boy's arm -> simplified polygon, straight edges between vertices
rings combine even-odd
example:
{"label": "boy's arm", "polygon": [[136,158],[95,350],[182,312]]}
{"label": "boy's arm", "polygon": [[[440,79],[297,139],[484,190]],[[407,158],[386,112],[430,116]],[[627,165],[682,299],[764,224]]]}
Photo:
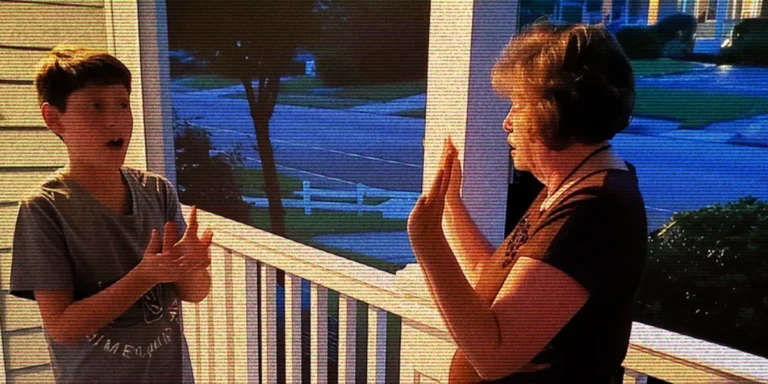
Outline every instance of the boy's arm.
{"label": "boy's arm", "polygon": [[74,302],[72,290],[38,290],[34,291],[45,329],[55,342],[62,344],[74,344],[81,341],[85,337],[96,332],[117,318],[141,298],[141,296],[152,288],[153,284],[141,274],[138,268],[134,268],[131,272],[107,288],[87,298]]}
{"label": "boy's arm", "polygon": [[[172,252],[179,252],[184,255],[196,260],[200,260],[203,267],[185,275],[174,283],[177,293],[182,300],[195,303],[201,302],[208,296],[211,286],[211,276],[207,267],[210,263],[210,247],[212,240],[213,232],[209,229],[204,232],[200,239],[197,234],[198,227],[197,216],[197,207],[193,206],[182,238],[175,244],[172,242],[166,242],[163,247],[163,250],[172,250]],[[169,238],[177,238],[177,225],[175,221],[166,223],[165,231],[169,234]],[[179,221],[184,223],[183,219]]]}
{"label": "boy's arm", "polygon": [[[38,302],[44,325],[49,334],[57,343],[72,344],[97,331],[121,315],[153,287],[158,284],[179,281],[182,277],[207,267],[204,260],[186,256],[174,257],[173,253],[162,251],[158,230],[153,230],[149,244],[139,264],[118,281],[105,289],[87,298],[75,301],[71,290],[51,290],[41,289],[35,290],[35,298]],[[172,243],[175,239],[166,231],[164,238],[166,243]]]}
{"label": "boy's arm", "polygon": [[[166,231],[178,235],[180,229],[183,235],[177,244],[164,244],[164,250],[183,244],[181,251],[185,253],[199,253],[201,245],[205,246],[205,256],[199,255],[197,257],[204,257],[210,260],[210,254],[208,250],[211,240],[212,234],[203,233],[203,239],[197,238],[197,207],[193,206],[188,225],[185,221],[182,214],[181,206],[176,189],[171,183],[166,180],[166,186],[167,220],[174,222],[170,227],[166,227]],[[210,291],[212,279],[208,268],[202,268],[185,276],[174,284],[177,293],[181,300],[189,302],[198,303],[205,299]],[[206,243],[200,244],[201,240]]]}

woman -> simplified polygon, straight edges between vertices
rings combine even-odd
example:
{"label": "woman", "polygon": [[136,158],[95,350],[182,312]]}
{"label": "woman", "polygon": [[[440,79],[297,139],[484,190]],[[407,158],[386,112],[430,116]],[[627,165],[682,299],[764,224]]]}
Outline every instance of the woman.
{"label": "woman", "polygon": [[603,27],[583,25],[557,26],[539,21],[512,40],[493,69],[493,84],[498,93],[511,99],[514,104],[504,122],[515,168],[529,171],[546,186],[503,244],[495,251],[474,224],[460,198],[461,166],[450,139],[446,140],[441,165],[430,192],[420,198],[409,217],[408,230],[414,253],[423,269],[431,293],[458,347],[450,367],[451,382],[557,383],[609,383],[620,380],[630,332],[633,297],[638,286],[647,246],[645,209],[633,167],[616,156],[607,141],[628,125],[634,102],[634,81],[629,61],[614,38]]}

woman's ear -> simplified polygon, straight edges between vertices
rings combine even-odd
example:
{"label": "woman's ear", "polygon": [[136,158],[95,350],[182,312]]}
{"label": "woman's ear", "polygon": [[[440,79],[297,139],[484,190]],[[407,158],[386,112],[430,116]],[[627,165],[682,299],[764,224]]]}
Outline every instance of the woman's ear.
{"label": "woman's ear", "polygon": [[46,102],[41,105],[41,113],[46,125],[50,131],[57,135],[61,138],[64,130],[63,124],[61,122],[62,112],[56,107],[51,104]]}

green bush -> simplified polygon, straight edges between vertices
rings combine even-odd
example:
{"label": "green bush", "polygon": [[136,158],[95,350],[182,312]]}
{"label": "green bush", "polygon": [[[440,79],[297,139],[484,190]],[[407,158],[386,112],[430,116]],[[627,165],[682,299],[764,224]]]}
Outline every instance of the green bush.
{"label": "green bush", "polygon": [[320,31],[307,49],[315,55],[317,73],[326,85],[332,87],[356,84],[378,84],[416,80],[426,78],[427,68],[430,2],[426,0],[382,0],[378,1],[334,0],[316,12],[317,22]]}
{"label": "green bush", "polygon": [[194,205],[203,210],[247,224],[251,224],[250,205],[242,200],[240,188],[235,179],[233,168],[243,161],[237,150],[211,155],[213,148],[210,139],[210,133],[205,129],[197,126],[188,121],[174,117],[175,157],[179,199],[183,204]]}
{"label": "green bush", "polygon": [[630,59],[656,59],[661,57],[662,46],[656,34],[653,29],[642,27],[625,27],[616,32],[616,38]]}
{"label": "green bush", "polygon": [[736,201],[676,214],[664,228],[651,234],[649,241],[649,255],[639,293],[637,320],[646,323],[762,356],[768,356],[768,335],[765,331],[765,325],[768,320],[768,209],[768,203],[749,196]]}

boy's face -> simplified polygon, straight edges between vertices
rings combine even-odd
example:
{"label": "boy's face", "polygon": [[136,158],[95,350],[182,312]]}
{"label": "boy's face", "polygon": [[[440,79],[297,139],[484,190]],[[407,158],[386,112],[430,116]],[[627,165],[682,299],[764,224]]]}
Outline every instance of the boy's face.
{"label": "boy's face", "polygon": [[66,112],[62,113],[56,108],[49,105],[43,105],[43,115],[50,129],[61,136],[68,150],[70,166],[82,168],[103,170],[110,169],[118,169],[123,164],[132,133],[133,122],[130,104],[130,94],[122,84],[108,85],[89,84],[68,95]]}

